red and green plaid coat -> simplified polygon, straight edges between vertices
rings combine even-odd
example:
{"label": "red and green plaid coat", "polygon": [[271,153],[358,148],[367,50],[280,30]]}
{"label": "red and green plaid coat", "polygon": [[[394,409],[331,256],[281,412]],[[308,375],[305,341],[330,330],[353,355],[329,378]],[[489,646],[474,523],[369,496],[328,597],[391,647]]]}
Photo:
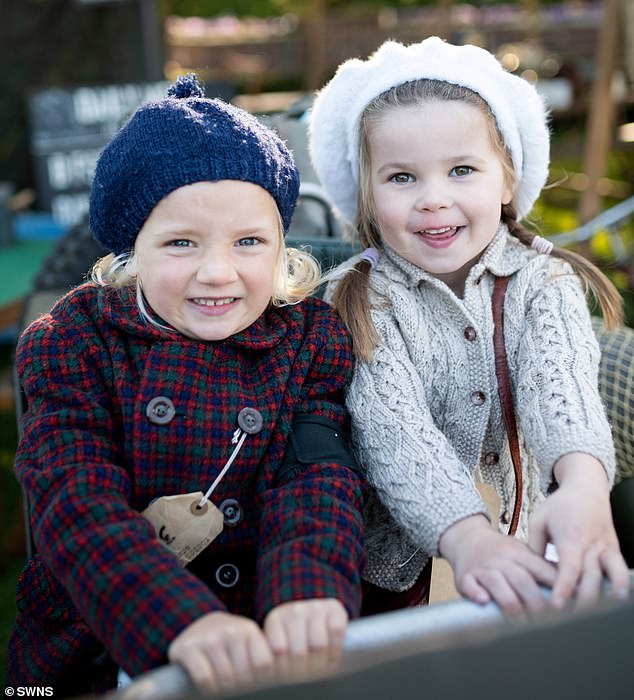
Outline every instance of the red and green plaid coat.
{"label": "red and green plaid coat", "polygon": [[[16,362],[28,404],[14,470],[30,498],[37,555],[28,562],[18,584],[18,615],[9,647],[9,684],[54,686],[57,695],[76,695],[113,686],[117,665],[134,675],[166,662],[167,645],[185,626],[209,611],[226,610],[261,620],[275,605],[296,599],[334,597],[342,601],[353,618],[360,606],[360,573],[363,563],[360,479],[340,461],[295,462],[280,472],[294,415],[315,414],[345,430],[343,393],[352,369],[350,342],[341,322],[324,302],[313,298],[296,305],[270,309],[250,327],[225,341],[207,343],[168,334],[140,320],[132,291],[105,289],[86,284],[69,293],[47,314],[32,324],[19,340]],[[263,430],[247,437],[238,457],[211,497],[217,506],[229,498],[237,501],[241,521],[224,532],[184,570],[157,539],[151,526],[139,513],[156,497],[208,489],[230,454],[239,411],[246,407],[256,408],[263,417]],[[173,418],[164,424],[150,421],[147,407],[156,397],[168,398],[174,408]]]}

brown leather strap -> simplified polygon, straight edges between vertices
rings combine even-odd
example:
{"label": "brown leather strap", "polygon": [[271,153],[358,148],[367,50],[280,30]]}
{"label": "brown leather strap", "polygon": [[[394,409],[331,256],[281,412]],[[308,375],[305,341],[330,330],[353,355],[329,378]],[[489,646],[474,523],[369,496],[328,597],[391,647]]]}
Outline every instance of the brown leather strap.
{"label": "brown leather strap", "polygon": [[515,501],[508,534],[513,536],[517,530],[522,502],[522,469],[516,419],[513,403],[512,387],[510,379],[504,340],[504,298],[510,277],[498,277],[495,281],[492,302],[494,329],[493,341],[494,345],[496,372],[498,384],[498,390],[502,413],[505,424],[515,476]]}

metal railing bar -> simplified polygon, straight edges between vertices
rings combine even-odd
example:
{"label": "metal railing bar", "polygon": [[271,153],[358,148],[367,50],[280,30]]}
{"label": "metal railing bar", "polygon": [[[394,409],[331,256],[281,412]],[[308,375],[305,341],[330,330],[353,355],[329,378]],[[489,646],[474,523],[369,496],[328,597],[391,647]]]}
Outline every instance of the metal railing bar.
{"label": "metal railing bar", "polygon": [[[452,634],[494,629],[508,624],[498,606],[494,603],[479,605],[464,598],[434,605],[383,613],[354,620],[349,624],[344,643],[342,666],[349,660],[367,653],[385,651],[395,647],[402,648],[405,643],[415,642],[419,645],[423,640],[433,647],[434,642],[447,644],[447,638]],[[129,686],[108,694],[108,700],[167,700],[174,697],[181,697],[193,689],[192,682],[181,666],[167,665],[137,677]],[[634,570],[630,570],[630,592],[634,594]],[[604,599],[608,597],[609,589],[605,586],[603,595]],[[544,590],[544,594],[548,599],[549,591]]]}
{"label": "metal railing bar", "polygon": [[563,246],[575,243],[582,243],[588,241],[598,232],[605,229],[612,230],[617,228],[634,216],[634,196],[631,197],[606,210],[590,221],[580,227],[572,230],[559,233],[548,238],[557,246]]}

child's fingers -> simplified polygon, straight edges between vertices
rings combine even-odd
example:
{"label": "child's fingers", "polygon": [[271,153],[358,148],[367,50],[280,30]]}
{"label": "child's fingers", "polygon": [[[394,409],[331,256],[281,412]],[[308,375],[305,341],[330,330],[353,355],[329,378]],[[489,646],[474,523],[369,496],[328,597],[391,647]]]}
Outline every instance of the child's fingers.
{"label": "child's fingers", "polygon": [[586,607],[596,602],[599,598],[601,589],[603,573],[600,562],[599,553],[599,548],[596,546],[587,551],[584,557],[583,566],[578,583],[575,590],[575,607],[580,608]]}
{"label": "child's fingers", "polygon": [[310,669],[308,629],[309,618],[305,616],[301,606],[290,604],[284,610],[280,618],[287,640],[287,652],[284,658],[283,666],[280,666],[280,671],[283,667],[287,679],[304,680],[308,677]]}
{"label": "child's fingers", "polygon": [[628,567],[620,551],[610,550],[605,552],[601,556],[601,564],[610,584],[611,594],[614,597],[624,599],[629,596],[630,588],[630,577]]}
{"label": "child's fingers", "polygon": [[222,674],[219,673],[219,677],[224,687],[230,688],[239,680],[240,684],[249,684],[253,682],[254,678],[254,670],[252,665],[249,647],[249,640],[236,640],[228,646],[228,657],[231,667]]}
{"label": "child's fingers", "polygon": [[555,583],[557,575],[557,568],[553,563],[534,553],[528,550],[528,557],[523,557],[520,564],[528,571],[536,582],[551,589]]}
{"label": "child's fingers", "polygon": [[254,621],[240,616],[218,611],[201,617],[186,628],[172,642],[168,650],[168,657],[170,661],[182,664],[191,676],[195,684],[203,688],[218,690],[226,689],[253,682],[257,669],[273,666],[271,651],[262,631]]}
{"label": "child's fingers", "polygon": [[264,628],[264,633],[274,655],[276,656],[286,654],[289,648],[289,641],[285,626],[281,617],[270,612],[265,621]]}
{"label": "child's fingers", "polygon": [[581,574],[582,568],[582,553],[580,547],[572,546],[559,545],[557,548],[559,560],[557,568],[557,573],[552,592],[551,601],[552,605],[556,608],[561,608],[569,601],[575,590]]}
{"label": "child's fingers", "polygon": [[478,571],[463,577],[460,583],[460,589],[463,594],[476,602],[483,603],[493,599],[508,618],[516,620],[525,619],[527,614],[534,615],[541,613],[548,605],[540,585],[550,586],[554,581],[556,573],[554,565],[539,557],[526,548],[516,548],[512,557],[482,567]]}
{"label": "child's fingers", "polygon": [[218,690],[219,688],[214,670],[206,655],[200,649],[192,648],[181,657],[179,654],[175,654],[169,658],[174,663],[180,664],[185,670],[195,685],[199,688],[212,691]]}
{"label": "child's fingers", "polygon": [[273,654],[263,634],[249,636],[245,639],[236,639],[229,647],[229,655],[233,670],[234,677],[225,676],[226,687],[232,687],[239,684],[240,686],[251,684],[255,681],[260,681],[272,678],[273,672]]}
{"label": "child's fingers", "polygon": [[308,646],[309,650],[325,648],[342,644],[347,626],[348,616],[342,604],[335,600],[315,601],[314,608],[308,612],[307,622]]}
{"label": "child's fingers", "polygon": [[503,573],[499,570],[495,569],[491,569],[483,571],[479,574],[478,579],[479,583],[486,589],[508,619],[521,621],[526,618],[526,615],[523,603],[511,584],[507,576],[507,572]]}
{"label": "child's fingers", "polygon": [[281,676],[296,678],[306,678],[327,669],[340,655],[348,617],[344,607],[336,600],[307,600],[283,604],[269,613],[264,625],[265,635],[275,654],[277,669]]}
{"label": "child's fingers", "polygon": [[312,674],[323,672],[328,667],[329,659],[330,631],[329,633],[326,614],[321,613],[313,615],[306,620],[306,631],[307,653],[303,661],[305,672]]}
{"label": "child's fingers", "polygon": [[273,678],[274,664],[274,659],[272,650],[266,638],[262,635],[257,635],[249,639],[248,644],[248,655],[250,666],[253,670],[254,675],[257,680],[269,680]]}
{"label": "child's fingers", "polygon": [[229,686],[235,676],[231,662],[227,653],[223,648],[216,648],[212,649],[199,647],[190,647],[179,660],[191,677],[197,687],[213,691],[218,691]]}
{"label": "child's fingers", "polygon": [[329,661],[336,662],[340,659],[348,623],[348,616],[343,606],[339,604],[330,611],[328,617],[327,625],[329,633]]}
{"label": "child's fingers", "polygon": [[274,671],[278,678],[283,679],[288,678],[290,673],[290,663],[289,656],[290,640],[282,617],[276,608],[266,617],[264,625],[264,634],[272,652],[274,659]]}
{"label": "child's fingers", "polygon": [[456,581],[458,588],[462,595],[476,603],[483,605],[491,601],[491,596],[486,588],[482,586],[473,574],[467,574],[460,581]]}
{"label": "child's fingers", "polygon": [[207,657],[212,667],[215,681],[216,687],[220,689],[224,689],[232,687],[237,683],[238,679],[237,671],[232,653],[223,646],[214,644],[213,648],[208,646],[205,650]]}
{"label": "child's fingers", "polygon": [[566,546],[560,545],[558,549],[559,561],[556,581],[553,587],[552,600],[553,607],[562,608],[575,594],[577,606],[586,606],[596,601],[600,596],[604,577],[608,578],[612,590],[616,597],[626,597],[629,593],[629,572],[623,557],[617,549],[611,548],[606,550],[603,543],[597,543],[584,551],[580,546]]}
{"label": "child's fingers", "polygon": [[340,657],[348,619],[347,613],[341,604],[336,601],[329,601],[324,603],[315,614],[311,615],[308,621],[308,647],[311,658],[311,667],[315,670],[324,669],[338,661]]}
{"label": "child's fingers", "polygon": [[507,578],[514,591],[521,601],[524,609],[531,615],[536,615],[542,613],[548,607],[546,598],[542,590],[539,585],[540,581],[534,574],[522,566],[510,567],[506,573]]}
{"label": "child's fingers", "polygon": [[326,651],[330,642],[330,632],[328,626],[328,621],[325,615],[314,615],[306,620],[307,628],[306,632],[307,640],[307,651],[311,652],[316,651]]}
{"label": "child's fingers", "polygon": [[287,641],[287,653],[292,657],[305,656],[309,651],[308,628],[309,618],[300,606],[296,602],[285,607],[281,615],[280,619]]}

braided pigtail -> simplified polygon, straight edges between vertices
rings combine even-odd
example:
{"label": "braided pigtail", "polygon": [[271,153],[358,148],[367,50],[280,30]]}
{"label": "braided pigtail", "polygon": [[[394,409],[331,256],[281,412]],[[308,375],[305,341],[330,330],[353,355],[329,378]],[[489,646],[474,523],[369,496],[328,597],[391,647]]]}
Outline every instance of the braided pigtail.
{"label": "braided pigtail", "polygon": [[612,330],[623,323],[623,305],[622,298],[615,286],[600,269],[583,256],[572,251],[556,247],[551,243],[529,231],[518,221],[516,212],[511,203],[502,207],[502,220],[507,226],[511,234],[527,246],[565,261],[570,264],[574,271],[582,280],[587,290],[589,289],[599,303],[606,328]]}
{"label": "braided pigtail", "polygon": [[346,325],[352,337],[353,351],[356,358],[367,362],[371,360],[373,351],[380,339],[372,321],[367,303],[368,295],[368,274],[372,265],[367,261],[361,261],[348,271],[338,285],[331,301]]}
{"label": "braided pigtail", "polygon": [[337,285],[330,302],[337,310],[351,334],[354,354],[357,359],[370,362],[374,350],[380,341],[380,337],[375,327],[371,316],[368,290],[369,284],[369,273],[376,263],[377,251],[380,247],[380,238],[371,225],[366,225],[361,217],[357,217],[358,232],[362,250],[353,266],[348,269]]}

